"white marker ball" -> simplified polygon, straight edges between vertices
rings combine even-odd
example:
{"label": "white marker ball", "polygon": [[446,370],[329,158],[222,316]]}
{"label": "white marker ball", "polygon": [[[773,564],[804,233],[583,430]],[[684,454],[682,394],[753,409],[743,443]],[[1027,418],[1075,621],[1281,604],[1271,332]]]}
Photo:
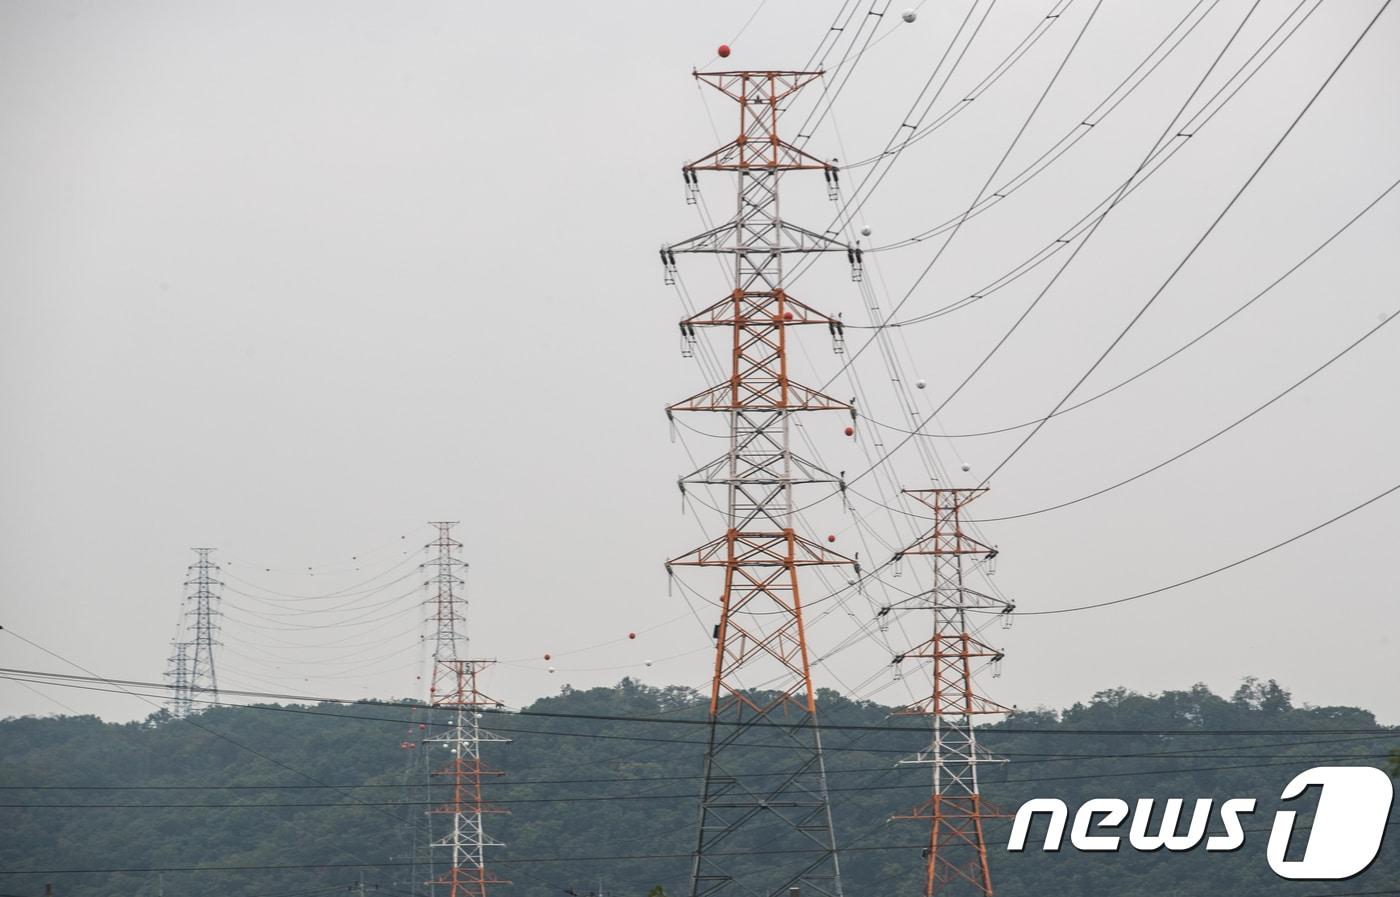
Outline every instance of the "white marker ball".
{"label": "white marker ball", "polygon": [[650,667],[652,666],[653,661],[649,660],[645,660],[645,666]]}
{"label": "white marker ball", "polygon": [[927,381],[921,378],[916,381],[916,387],[921,390],[927,388]]}
{"label": "white marker ball", "polygon": [[912,9],[907,9],[902,14],[903,21],[907,23],[913,23],[917,17],[916,11]]}
{"label": "white marker ball", "polygon": [[873,232],[871,227],[867,225],[868,226],[863,226],[860,230],[861,235],[867,237],[871,236],[872,232]]}
{"label": "white marker ball", "polygon": [[961,470],[964,472],[969,472],[971,469],[971,464],[964,462],[961,466]]}
{"label": "white marker ball", "polygon": [[548,668],[548,673],[552,674],[556,672],[555,668],[551,666],[551,667]]}

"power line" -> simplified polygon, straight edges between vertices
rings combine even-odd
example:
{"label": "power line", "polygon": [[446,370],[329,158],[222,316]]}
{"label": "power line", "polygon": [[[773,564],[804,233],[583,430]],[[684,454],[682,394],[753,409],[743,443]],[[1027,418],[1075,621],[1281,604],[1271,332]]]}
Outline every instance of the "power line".
{"label": "power line", "polygon": [[1269,163],[1343,67],[1390,4],[1391,0],[1386,0],[1275,143],[1198,239],[1118,334],[1042,420],[1032,430],[983,480],[980,485],[984,485],[1011,461],[1065,404],[1141,319],[1205,242]]}
{"label": "power line", "polygon": [[1014,611],[1015,616],[1038,616],[1070,613],[1116,605],[1150,597],[1206,578],[1242,565],[1291,544],[1351,515],[1386,497],[1400,489],[1400,483],[1391,487],[1353,507],[1321,523],[1291,537],[1245,557],[1189,578],[1155,589],[1116,599],[1073,607],[1036,611]]}
{"label": "power line", "polygon": [[[983,728],[988,733],[1024,734],[1121,735],[1195,735],[1368,734],[1389,731],[1382,726],[1375,729],[1336,728],[1252,729],[1055,729],[1006,727],[998,725]],[[711,725],[708,719],[575,713],[528,710],[513,711],[483,708],[482,712],[520,720],[535,718],[703,726]],[[322,697],[264,692],[228,692],[235,695],[353,706],[422,709],[426,706],[420,703]],[[4,668],[0,668],[0,677],[16,674],[42,676],[47,683],[50,679],[162,688],[159,683]],[[925,734],[925,729],[913,726],[880,726],[865,724],[823,723],[822,730],[841,731],[901,732]],[[369,717],[309,711],[324,716],[403,723],[407,718]],[[261,705],[236,705],[228,709],[270,710],[288,712],[296,709]],[[786,729],[801,725],[767,722],[758,727]]]}
{"label": "power line", "polygon": [[1336,354],[1282,391],[1231,423],[1185,449],[1154,465],[1129,477],[1085,495],[1035,510],[992,517],[979,518],[976,522],[985,523],[1021,519],[1069,507],[1102,495],[1147,476],[1196,451],[1243,424],[1295,391],[1346,355],[1400,314],[1398,309],[1367,331]]}

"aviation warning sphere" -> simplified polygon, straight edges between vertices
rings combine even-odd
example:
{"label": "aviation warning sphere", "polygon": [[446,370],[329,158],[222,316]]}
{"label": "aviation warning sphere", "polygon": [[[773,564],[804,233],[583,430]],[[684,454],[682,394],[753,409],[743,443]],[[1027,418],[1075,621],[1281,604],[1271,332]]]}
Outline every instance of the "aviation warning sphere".
{"label": "aviation warning sphere", "polygon": [[721,58],[726,58],[730,55],[731,49],[727,44],[721,44],[716,51]]}
{"label": "aviation warning sphere", "polygon": [[903,21],[907,23],[913,23],[917,17],[916,11],[912,9],[907,9],[902,14]]}
{"label": "aviation warning sphere", "polygon": [[916,381],[916,387],[919,389],[925,389],[927,385],[927,381],[921,378]]}
{"label": "aviation warning sphere", "polygon": [[872,234],[872,228],[868,226],[863,226],[860,230],[860,232],[863,236],[868,237]]}
{"label": "aviation warning sphere", "polygon": [[971,469],[971,464],[964,462],[961,466],[961,470],[964,472],[969,472]]}

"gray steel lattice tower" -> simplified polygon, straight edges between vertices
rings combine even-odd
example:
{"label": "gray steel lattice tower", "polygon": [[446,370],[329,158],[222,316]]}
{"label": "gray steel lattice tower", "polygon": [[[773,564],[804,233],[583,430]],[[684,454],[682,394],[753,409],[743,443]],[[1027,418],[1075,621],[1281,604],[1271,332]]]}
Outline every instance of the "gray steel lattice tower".
{"label": "gray steel lattice tower", "polygon": [[196,562],[189,566],[185,587],[191,590],[186,600],[191,606],[185,612],[191,622],[188,701],[203,700],[215,705],[220,701],[213,649],[220,643],[216,641],[219,591],[224,584],[216,578],[220,568],[210,558],[214,548],[193,548],[198,556]]}
{"label": "gray steel lattice tower", "polygon": [[[790,326],[824,325],[841,351],[841,322],[790,297],[784,286],[784,262],[789,254],[844,252],[859,278],[859,250],[784,220],[779,209],[779,180],[786,171],[822,171],[833,199],[837,169],[780,139],[777,126],[782,104],[821,72],[697,72],[695,77],[738,103],[739,137],[682,169],[689,192],[696,190],[699,171],[730,171],[737,181],[736,214],[730,222],[660,250],[668,282],[674,282],[676,253],[713,253],[733,258],[733,287],[719,302],[680,322],[687,345],[695,340],[697,327],[722,328],[728,333],[730,377],[666,410],[721,414],[729,427],[727,452],[681,479],[681,488],[697,485],[722,489],[727,497],[725,533],[666,565],[721,568],[724,574],[709,711],[710,722],[689,895],[785,895],[796,886],[807,896],[841,897],[842,889],[799,591],[799,567],[856,563],[795,530],[794,487],[822,483],[839,486],[841,479],[791,451],[790,434],[794,412],[853,411],[852,406],[789,378],[787,350]],[[734,853],[765,851],[762,866],[735,865]]]}
{"label": "gray steel lattice tower", "polygon": [[190,714],[192,707],[190,687],[189,643],[177,640],[172,645],[173,654],[169,659],[169,665],[166,677],[170,686],[170,696],[167,702],[167,708],[171,715],[177,718],[183,718]]}
{"label": "gray steel lattice tower", "polygon": [[[452,661],[465,657],[468,646],[465,613],[466,600],[464,572],[469,565],[459,556],[463,545],[451,535],[451,530],[457,521],[435,521],[430,524],[439,531],[435,540],[427,545],[427,549],[436,549],[436,555],[424,565],[436,570],[425,584],[433,593],[427,602],[433,608],[430,620],[434,627],[434,645],[431,658],[435,664],[441,661]],[[448,671],[438,669],[435,665],[430,693],[437,694],[440,684],[447,692],[455,683],[455,676]],[[438,676],[444,677],[439,684]]]}

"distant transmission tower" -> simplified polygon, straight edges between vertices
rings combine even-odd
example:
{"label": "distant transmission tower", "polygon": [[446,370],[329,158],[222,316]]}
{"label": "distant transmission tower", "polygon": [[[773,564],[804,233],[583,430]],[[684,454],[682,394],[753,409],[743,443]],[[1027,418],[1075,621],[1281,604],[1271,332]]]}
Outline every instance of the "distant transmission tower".
{"label": "distant transmission tower", "polygon": [[[779,210],[779,178],[785,171],[822,170],[833,199],[837,169],[780,139],[777,126],[782,104],[821,72],[697,72],[694,77],[739,103],[739,137],[682,170],[691,200],[698,187],[698,171],[731,171],[737,180],[737,212],[730,222],[660,250],[668,283],[674,282],[677,253],[714,253],[733,257],[734,287],[723,299],[680,323],[687,348],[694,345],[696,327],[721,327],[729,331],[732,367],[728,379],[668,408],[668,412],[722,413],[729,427],[728,452],[681,479],[681,487],[699,484],[724,488],[727,496],[725,533],[666,565],[722,568],[725,572],[709,708],[710,725],[689,894],[693,897],[712,894],[787,895],[789,888],[802,888],[805,896],[842,894],[798,582],[799,567],[855,563],[794,530],[794,486],[841,481],[790,450],[790,430],[793,412],[853,411],[850,405],[788,378],[789,327],[824,324],[841,350],[841,323],[785,293],[783,260],[792,253],[845,252],[858,278],[860,261],[857,249],[783,220]],[[763,851],[763,861],[736,872],[735,853]],[[786,750],[771,750],[776,739]]]}
{"label": "distant transmission tower", "polygon": [[190,714],[192,707],[190,685],[189,643],[177,640],[172,645],[173,654],[170,658],[167,674],[170,690],[170,695],[167,701],[167,708],[171,715],[177,718],[184,718]]}
{"label": "distant transmission tower", "polygon": [[189,592],[186,600],[190,604],[185,614],[189,620],[190,648],[188,701],[192,702],[196,700],[217,704],[220,699],[214,657],[214,649],[216,644],[219,591],[224,584],[216,578],[220,568],[210,558],[214,548],[193,548],[198,556],[196,562],[188,567],[188,575],[185,585]]}
{"label": "distant transmission tower", "polygon": [[483,802],[482,784],[485,777],[501,775],[482,764],[480,744],[508,741],[480,728],[481,711],[503,706],[478,691],[477,675],[490,661],[461,659],[467,645],[465,580],[459,573],[467,567],[459,555],[462,544],[450,535],[453,522],[433,522],[439,536],[429,547],[437,549],[437,556],[427,564],[437,569],[428,584],[437,588],[431,601],[436,632],[430,692],[430,705],[452,711],[448,730],[424,740],[424,745],[440,745],[451,752],[447,764],[436,769],[431,775],[451,789],[445,801],[428,812],[447,818],[447,833],[431,841],[432,848],[446,851],[450,863],[445,871],[427,883],[449,897],[485,897],[489,885],[511,884],[492,875],[485,866],[485,849],[504,845],[487,836],[483,820],[485,815],[504,812]]}
{"label": "distant transmission tower", "polygon": [[999,814],[983,805],[978,787],[978,765],[993,761],[978,749],[975,726],[976,717],[1007,713],[1009,709],[978,694],[974,677],[983,666],[1000,664],[1002,652],[982,642],[968,616],[971,610],[984,623],[1015,609],[1013,604],[970,588],[964,576],[964,556],[994,559],[998,551],[968,536],[962,529],[961,509],[988,490],[943,488],[905,491],[933,511],[933,528],[896,558],[928,555],[932,560],[932,587],[894,606],[901,611],[921,610],[932,613],[932,637],[892,659],[896,669],[907,660],[926,661],[931,675],[930,697],[897,712],[930,717],[933,732],[930,747],[905,762],[932,767],[932,799],[895,819],[929,820],[930,836],[924,854],[926,895],[993,895],[983,820]]}

